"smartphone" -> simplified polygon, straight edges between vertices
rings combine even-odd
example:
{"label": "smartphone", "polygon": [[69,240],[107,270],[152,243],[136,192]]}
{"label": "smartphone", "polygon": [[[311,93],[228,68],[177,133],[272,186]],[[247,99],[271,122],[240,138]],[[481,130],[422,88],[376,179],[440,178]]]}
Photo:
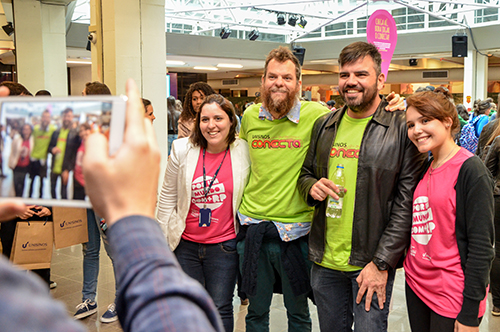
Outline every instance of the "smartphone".
{"label": "smartphone", "polygon": [[29,205],[79,207],[91,208],[90,202],[85,193],[85,181],[83,175],[82,159],[85,152],[85,140],[91,133],[99,132],[105,135],[109,144],[109,154],[113,156],[122,144],[125,125],[126,96],[100,96],[70,97],[10,97],[0,98],[0,148],[1,152],[0,175],[0,201],[10,199],[18,199]]}

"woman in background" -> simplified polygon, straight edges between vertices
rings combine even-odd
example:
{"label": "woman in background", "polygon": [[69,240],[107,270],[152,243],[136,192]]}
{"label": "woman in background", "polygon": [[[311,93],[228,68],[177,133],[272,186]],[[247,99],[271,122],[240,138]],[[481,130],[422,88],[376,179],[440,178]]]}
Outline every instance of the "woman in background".
{"label": "woman in background", "polygon": [[170,156],[172,142],[178,138],[178,123],[181,112],[177,109],[176,100],[172,95],[167,98],[167,104],[168,126],[168,153]]}
{"label": "woman in background", "polygon": [[[485,164],[494,177],[495,181],[494,197],[495,201],[495,215],[494,219],[495,237],[495,257],[490,274],[490,281],[493,307],[491,313],[495,316],[500,316],[500,135],[500,122],[496,121],[495,124],[496,127],[493,132],[487,143],[487,147],[485,147]],[[489,147],[488,152],[486,156],[486,148]]]}
{"label": "woman in background", "polygon": [[236,249],[236,235],[239,225],[236,215],[248,177],[250,169],[250,162],[247,142],[235,137],[237,120],[231,103],[219,95],[209,95],[201,106],[201,111],[196,114],[194,130],[190,137],[179,139],[173,142],[158,205],[158,220],[163,229],[168,242],[183,269],[188,275],[201,283],[207,290],[219,311],[226,332],[232,332],[234,323],[232,302],[238,269],[238,255]]}
{"label": "woman in background", "polygon": [[79,128],[79,135],[81,139],[81,143],[77,151],[74,171],[73,188],[73,199],[80,200],[85,200],[85,185],[82,166],[83,162],[83,158],[85,153],[85,142],[87,138],[92,132],[91,126],[87,123],[82,123]]}
{"label": "woman in background", "polygon": [[26,175],[30,169],[30,157],[34,144],[34,140],[31,134],[33,130],[30,124],[24,124],[21,129],[21,134],[15,134],[11,147],[11,153],[9,159],[9,167],[13,170],[14,178],[13,180],[16,197],[22,197],[23,195]]}
{"label": "woman in background", "polygon": [[424,92],[413,95],[407,99],[408,110],[406,114],[409,137],[421,153],[432,152],[433,159],[429,161],[427,168],[415,190],[413,200],[413,223],[411,231],[411,243],[404,264],[406,279],[406,291],[407,307],[411,329],[415,332],[435,331],[440,332],[465,331],[479,331],[478,327],[486,308],[487,290],[491,262],[494,256],[493,203],[492,182],[488,171],[480,159],[468,151],[456,145],[453,138],[459,127],[457,112],[448,91],[439,88],[432,92]]}
{"label": "woman in background", "polygon": [[201,103],[202,104],[206,97],[215,93],[211,86],[204,82],[197,82],[192,84],[186,94],[184,101],[184,105],[183,110],[179,118],[178,125],[178,138],[189,137],[192,131],[196,116],[200,108]]}

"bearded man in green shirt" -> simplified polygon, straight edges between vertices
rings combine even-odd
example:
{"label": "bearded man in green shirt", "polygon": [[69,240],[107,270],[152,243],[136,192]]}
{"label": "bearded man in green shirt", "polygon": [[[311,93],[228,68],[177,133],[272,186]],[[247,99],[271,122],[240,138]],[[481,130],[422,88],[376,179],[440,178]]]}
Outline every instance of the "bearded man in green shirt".
{"label": "bearded man in green shirt", "polygon": [[35,125],[33,130],[34,146],[31,153],[31,169],[29,174],[31,179],[29,197],[33,197],[34,181],[37,176],[40,178],[39,192],[39,198],[42,198],[44,183],[44,179],[47,175],[47,163],[48,149],[52,135],[56,128],[55,126],[51,124],[51,115],[49,110],[45,110],[42,114],[40,124]]}

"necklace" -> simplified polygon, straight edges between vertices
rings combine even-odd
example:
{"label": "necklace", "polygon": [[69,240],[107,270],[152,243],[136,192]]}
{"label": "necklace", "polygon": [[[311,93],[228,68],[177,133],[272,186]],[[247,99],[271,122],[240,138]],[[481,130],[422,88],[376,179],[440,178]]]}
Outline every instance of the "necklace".
{"label": "necklace", "polygon": [[[454,147],[446,157],[440,162],[435,166],[437,167],[432,167],[432,164],[431,167],[430,174],[438,168],[445,162],[446,162],[452,153],[456,150],[455,147]],[[459,146],[458,148],[460,149]],[[434,160],[433,163],[434,165]]]}
{"label": "necklace", "polygon": [[[434,164],[435,159],[432,163],[429,170],[429,175],[427,181],[427,192],[429,193],[430,183],[430,181],[431,177],[435,170],[444,164],[453,153],[454,152],[459,152],[457,151],[461,148],[457,146],[458,150],[454,147],[452,149],[448,155],[440,162],[435,166],[437,167],[432,167],[432,164]],[[427,195],[429,198],[429,194],[428,194]]]}

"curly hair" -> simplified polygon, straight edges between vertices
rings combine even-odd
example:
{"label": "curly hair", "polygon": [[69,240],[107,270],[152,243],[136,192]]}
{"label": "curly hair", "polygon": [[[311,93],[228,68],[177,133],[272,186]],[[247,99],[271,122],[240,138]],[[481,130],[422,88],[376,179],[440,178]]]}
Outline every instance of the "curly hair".
{"label": "curly hair", "polygon": [[188,90],[184,99],[184,103],[183,110],[180,116],[180,120],[185,121],[190,119],[194,119],[196,116],[196,112],[192,105],[192,94],[196,91],[201,92],[206,98],[210,95],[215,94],[215,92],[211,86],[204,82],[197,82],[192,84],[191,84]]}

